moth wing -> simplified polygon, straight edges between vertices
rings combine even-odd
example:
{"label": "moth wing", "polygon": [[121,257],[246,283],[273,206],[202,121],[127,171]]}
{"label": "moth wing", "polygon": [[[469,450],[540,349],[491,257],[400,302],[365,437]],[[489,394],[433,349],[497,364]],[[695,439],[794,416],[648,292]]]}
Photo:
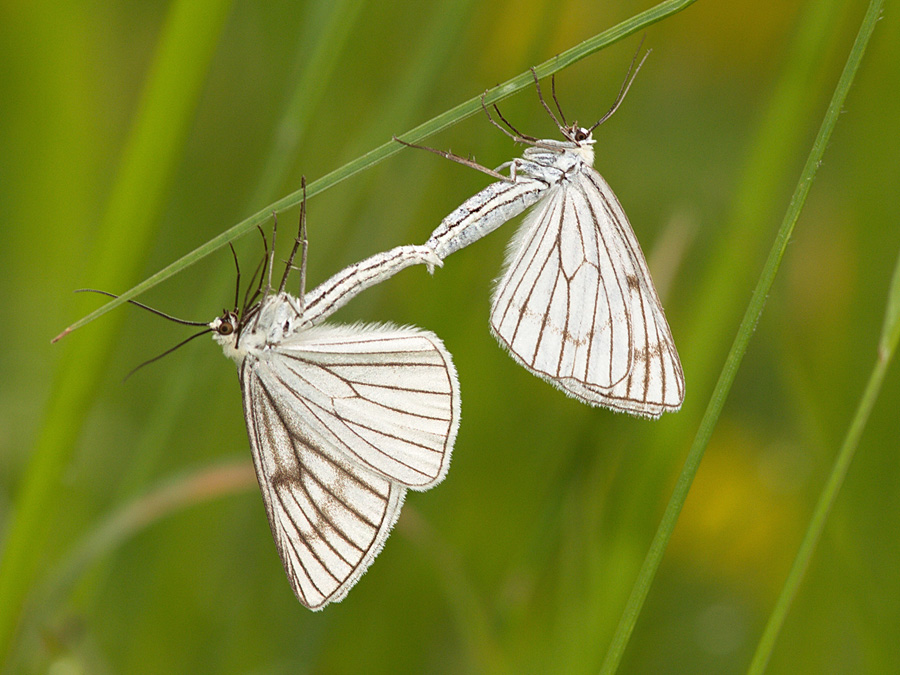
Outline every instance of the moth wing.
{"label": "moth wing", "polygon": [[598,230],[610,249],[618,251],[621,264],[616,267],[628,293],[626,302],[633,364],[627,376],[608,388],[586,381],[585,387],[600,396],[608,407],[633,414],[650,417],[658,417],[664,412],[678,411],[683,401],[685,388],[683,371],[670,329],[656,291],[643,253],[623,209],[609,186],[598,172],[591,168],[579,175],[583,195],[597,216]]}
{"label": "moth wing", "polygon": [[285,412],[288,429],[334,446],[361,466],[403,486],[423,491],[439,483],[447,472],[459,422],[460,397],[457,376],[449,353],[435,334],[420,329],[385,326],[322,326],[302,331],[272,347],[272,356],[259,373],[270,384],[280,408]]}
{"label": "moth wing", "polygon": [[319,610],[329,603],[340,601],[366,570],[380,551],[399,515],[405,493],[404,487],[357,465],[335,447],[289,428],[277,396],[256,372],[257,361],[247,358],[243,363],[241,373],[244,413],[256,472],[273,537],[292,589],[301,603],[313,610]]}
{"label": "moth wing", "polygon": [[581,401],[639,415],[656,417],[666,410],[677,410],[683,398],[683,376],[671,336],[637,240],[613,192],[596,171],[588,168],[557,184],[524,222],[509,248],[505,270],[495,290],[491,314],[492,332],[520,364]]}

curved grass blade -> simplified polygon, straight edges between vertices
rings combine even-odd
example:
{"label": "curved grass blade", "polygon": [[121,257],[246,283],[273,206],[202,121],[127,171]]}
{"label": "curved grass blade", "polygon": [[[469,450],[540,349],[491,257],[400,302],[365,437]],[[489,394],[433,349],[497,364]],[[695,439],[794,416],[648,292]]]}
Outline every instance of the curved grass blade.
{"label": "curved grass blade", "polygon": [[[327,6],[327,15],[310,19],[308,29],[316,40],[300,40],[295,60],[301,66],[286,80],[292,84],[285,108],[276,127],[277,131],[267,153],[267,163],[247,205],[257,204],[271,197],[277,185],[283,181],[291,159],[297,156],[297,145],[308,130],[309,109],[314,107],[333,72],[332,64],[337,61],[345,47],[344,33],[351,28],[362,0],[341,0]],[[166,381],[162,388],[166,393],[155,410],[148,415],[149,427],[144,429],[134,448],[134,460],[125,475],[121,475],[113,503],[121,504],[147,489],[146,482],[154,473],[160,455],[172,442],[171,429],[187,398],[191,379],[178,369],[165,369]],[[73,584],[57,584],[60,592],[41,595],[47,602],[30,596],[26,601],[30,610],[19,624],[24,637],[34,632],[35,622],[43,621],[63,602],[65,593]],[[208,279],[195,306],[208,308],[218,302],[223,286],[233,282],[233,271],[228,269]],[[68,399],[59,406],[66,409],[71,421],[63,424],[73,436],[80,432],[80,405]],[[93,588],[102,587],[101,573],[90,576]],[[70,548],[65,560],[73,561],[80,554]],[[248,457],[245,461],[245,469],[252,475],[252,465]],[[306,104],[301,115],[297,109],[298,102]],[[23,648],[20,642],[16,647],[20,656]],[[181,502],[184,509],[190,505],[186,502]],[[76,568],[70,565],[73,575]]]}
{"label": "curved grass blade", "polygon": [[[272,214],[299,204],[302,199],[301,191],[297,190],[265,207],[149,277],[145,280],[71,325],[54,338],[54,342],[177,273],[266,221]],[[548,76],[691,5],[696,0],[668,0],[596,35],[535,67],[535,73],[541,78]],[[309,198],[384,160],[402,149],[401,145],[390,140],[306,186]],[[416,143],[481,111],[482,107],[482,96],[478,95],[399,136],[405,142]],[[532,85],[534,76],[529,70],[490,90],[484,98],[484,104],[490,105]]]}
{"label": "curved grass blade", "polygon": [[165,519],[200,504],[230,495],[251,491],[258,487],[251,463],[243,459],[215,462],[192,471],[165,479],[113,510],[82,537],[29,597],[23,616],[21,635],[7,664],[7,672],[18,672],[27,653],[40,638],[41,621],[56,609],[77,583],[112,552],[145,530]]}

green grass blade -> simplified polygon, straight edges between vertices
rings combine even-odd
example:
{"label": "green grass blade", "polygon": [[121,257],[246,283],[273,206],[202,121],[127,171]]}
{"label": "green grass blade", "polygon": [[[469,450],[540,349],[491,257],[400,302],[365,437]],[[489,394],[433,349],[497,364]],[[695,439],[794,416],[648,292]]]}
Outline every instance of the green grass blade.
{"label": "green grass blade", "polygon": [[[618,506],[630,515],[619,536],[630,542],[633,528],[644,529],[658,518],[657,495],[671,489],[671,450],[693,435],[733,339],[734,329],[746,307],[746,299],[758,276],[787,194],[785,187],[795,178],[797,167],[808,152],[811,130],[820,118],[819,104],[831,94],[834,81],[824,81],[829,70],[821,65],[832,60],[834,37],[845,23],[847,10],[845,0],[827,0],[807,4],[785,49],[786,58],[758,123],[748,139],[737,184],[720,232],[704,234],[714,241],[704,267],[690,273],[700,281],[685,285],[688,296],[681,304],[692,308],[676,337],[685,371],[690,374],[689,392],[679,414],[668,419],[664,430],[645,433],[639,441],[640,461],[631,469],[634,486],[619,497]],[[618,583],[623,588],[632,583],[633,573]],[[844,54],[834,55],[836,64]]]}
{"label": "green grass blade", "polygon": [[[671,493],[674,477],[680,469],[672,452],[693,438],[775,233],[797,175],[822,116],[822,110],[833,90],[837,71],[843,63],[847,50],[834,36],[847,30],[848,9],[844,0],[805,3],[801,13],[793,16],[794,27],[777,50],[784,55],[773,81],[763,85],[758,114],[745,132],[733,190],[720,227],[698,230],[697,242],[707,241],[711,248],[685,269],[671,308],[673,327],[685,369],[690,378],[688,396],[680,412],[658,424],[627,431],[630,459],[615,469],[623,474],[609,492],[595,487],[585,491],[577,513],[614,512],[625,514],[620,518],[598,516],[594,522],[584,521],[585,537],[599,539],[590,547],[592,564],[588,571],[594,591],[587,603],[583,586],[572,584],[572,600],[559,604],[570,608],[584,606],[584,610],[561,629],[558,650],[575,654],[568,644],[592,645],[592,657],[572,666],[594,672],[600,666],[645,553],[648,541],[635,533],[655,530],[659,523],[659,496]],[[585,463],[593,462],[602,476],[611,471],[605,440],[598,454],[599,440],[591,455],[572,455],[573,471],[583,472]],[[648,256],[670,258],[671,251],[658,237]],[[678,319],[678,305],[692,309]],[[619,608],[592,612],[589,607]],[[695,178],[703,184],[702,173]]]}
{"label": "green grass blade", "polygon": [[601,669],[601,673],[612,673],[617,670],[639,614],[650,588],[700,463],[768,296],[792,232],[799,216],[836,123],[842,106],[861,62],[867,44],[881,11],[882,0],[872,0],[809,155],[780,228],[709,403],[672,495],[633,588]]}
{"label": "green grass blade", "polygon": [[883,361],[887,361],[892,357],[900,338],[900,258],[898,260],[892,279],[881,337],[879,345],[879,358]]}
{"label": "green grass blade", "polygon": [[[847,3],[841,0],[807,3],[788,50],[789,56],[774,88],[759,128],[750,144],[745,166],[723,229],[725,235],[714,246],[693,299],[698,308],[692,315],[686,328],[682,359],[692,373],[692,391],[709,391],[714,383],[734,325],[739,319],[744,308],[746,293],[753,283],[767,246],[770,229],[756,225],[774,218],[786,193],[783,188],[794,178],[797,163],[808,143],[808,131],[819,113],[815,106],[829,94],[830,84],[823,81],[827,70],[822,67],[834,45],[834,35],[846,18]],[[682,411],[701,413],[690,397]],[[680,417],[684,425],[696,418],[689,414]]]}
{"label": "green grass blade", "polygon": [[751,675],[763,673],[771,657],[774,646],[794,598],[805,575],[829,514],[839,492],[872,410],[878,398],[890,362],[894,355],[900,336],[900,257],[898,257],[889,294],[883,331],[878,349],[878,357],[843,443],[814,510],[808,527],[786,580],[761,637],[748,671]]}
{"label": "green grass blade", "polygon": [[[54,342],[177,273],[269,219],[273,213],[298,205],[303,195],[298,190],[265,207],[184,256],[71,325],[53,339]],[[668,0],[597,35],[534,67],[538,76],[543,78],[559,71],[578,61],[691,5],[696,0]],[[390,140],[343,166],[310,183],[307,187],[307,194],[309,198],[384,160],[402,149],[401,145]],[[418,142],[479,112],[482,108],[482,96],[476,96],[401,135],[406,142]],[[498,102],[533,84],[532,72],[527,71],[490,90],[484,100],[486,104]]]}
{"label": "green grass blade", "polygon": [[[231,4],[230,0],[181,1],[173,4],[169,12],[123,156],[119,173],[99,228],[95,253],[95,278],[100,286],[114,287],[134,277],[151,237],[167,186],[175,170],[209,64]],[[71,344],[64,355],[47,405],[43,423],[22,482],[16,510],[9,521],[0,568],[0,663],[5,661],[20,618],[22,604],[41,561],[53,517],[61,497],[62,478],[95,387],[105,369],[103,365],[117,329],[117,323],[110,322],[86,341]]]}

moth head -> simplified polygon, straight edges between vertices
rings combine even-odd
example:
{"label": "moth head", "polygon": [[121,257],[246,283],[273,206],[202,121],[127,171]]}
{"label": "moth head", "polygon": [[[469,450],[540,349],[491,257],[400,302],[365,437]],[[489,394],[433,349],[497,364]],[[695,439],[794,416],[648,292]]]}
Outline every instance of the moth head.
{"label": "moth head", "polygon": [[566,140],[575,145],[573,149],[588,165],[593,165],[594,157],[594,145],[596,141],[592,136],[592,128],[586,128],[579,126],[576,122],[569,126],[561,126],[560,130]]}
{"label": "moth head", "polygon": [[238,331],[239,325],[239,318],[235,312],[228,310],[224,310],[223,315],[218,317],[208,324],[211,329],[220,337],[225,337],[230,336]]}
{"label": "moth head", "polygon": [[222,346],[225,355],[237,361],[241,360],[245,354],[245,350],[238,347],[238,341],[241,331],[241,325],[239,316],[233,311],[228,310],[224,310],[223,314],[212,321],[208,325],[212,332],[212,337],[218,344]]}

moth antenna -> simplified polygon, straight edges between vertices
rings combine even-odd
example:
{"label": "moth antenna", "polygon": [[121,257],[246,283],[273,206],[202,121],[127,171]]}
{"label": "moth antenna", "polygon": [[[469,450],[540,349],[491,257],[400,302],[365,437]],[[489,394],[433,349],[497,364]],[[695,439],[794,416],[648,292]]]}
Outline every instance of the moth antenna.
{"label": "moth antenna", "polygon": [[[141,308],[154,314],[170,321],[184,325],[197,326],[206,326],[207,322],[197,322],[180,319],[137,301],[133,300],[127,300],[126,302]],[[100,290],[86,288],[88,289],[77,289],[75,292],[79,293],[84,292],[88,292],[100,294],[112,298],[119,298],[115,294]]]}
{"label": "moth antenna", "polygon": [[277,237],[277,214],[274,210],[272,213],[273,219],[273,224],[272,245],[269,254],[266,287],[264,295],[264,299],[267,297],[272,288],[272,273],[274,266],[274,259]]}
{"label": "moth antenna", "polygon": [[127,381],[135,372],[147,365],[156,361],[173,352],[196,338],[211,332],[213,331],[208,326],[205,330],[198,332],[158,355],[140,364],[129,372],[123,379],[123,382]]}
{"label": "moth antenna", "polygon": [[231,251],[236,270],[235,298],[234,303],[234,311],[236,315],[238,312],[238,308],[240,289],[240,282],[241,274],[239,262],[233,244],[229,241],[229,247]]}
{"label": "moth antenna", "polygon": [[[542,106],[557,126],[560,129],[564,129],[565,125],[560,121],[544,99],[537,74],[535,68],[532,66],[531,71],[533,76],[538,97]],[[552,82],[553,94],[554,101],[556,100],[555,93],[555,77]]]}
{"label": "moth antenna", "polygon": [[[262,238],[264,249],[264,255],[260,262],[255,269],[245,293],[244,301],[240,315],[243,316],[248,310],[260,295],[262,287],[262,280],[265,274],[266,264],[268,260],[268,247],[266,237],[261,227],[256,227]],[[259,282],[251,297],[251,292],[259,274]]]}
{"label": "moth antenna", "polygon": [[565,116],[561,108],[561,106],[557,98],[555,86],[555,72],[551,77],[551,93],[556,107],[564,126],[568,126]]}
{"label": "moth antenna", "polygon": [[279,286],[278,293],[281,294],[285,289],[290,270],[293,268],[293,262],[298,249],[302,247],[300,274],[301,290],[300,299],[302,303],[305,286],[306,260],[307,245],[305,228],[306,212],[306,183],[305,176],[301,176],[301,185],[303,193],[303,199],[301,203],[300,218],[298,229],[298,233],[286,263],[286,267]]}
{"label": "moth antenna", "polygon": [[625,79],[615,100],[611,108],[593,125],[586,131],[590,133],[614,114],[622,103],[627,93],[637,74],[652,50],[649,48],[635,68],[635,63],[644,41],[643,37],[634,55]]}
{"label": "moth antenna", "polygon": [[299,296],[301,307],[305,307],[306,279],[308,251],[308,242],[306,216],[306,199],[307,201],[305,176],[301,176],[301,184],[303,192],[303,199],[301,205],[300,227],[299,236],[302,241],[301,261],[300,272],[300,287]]}

